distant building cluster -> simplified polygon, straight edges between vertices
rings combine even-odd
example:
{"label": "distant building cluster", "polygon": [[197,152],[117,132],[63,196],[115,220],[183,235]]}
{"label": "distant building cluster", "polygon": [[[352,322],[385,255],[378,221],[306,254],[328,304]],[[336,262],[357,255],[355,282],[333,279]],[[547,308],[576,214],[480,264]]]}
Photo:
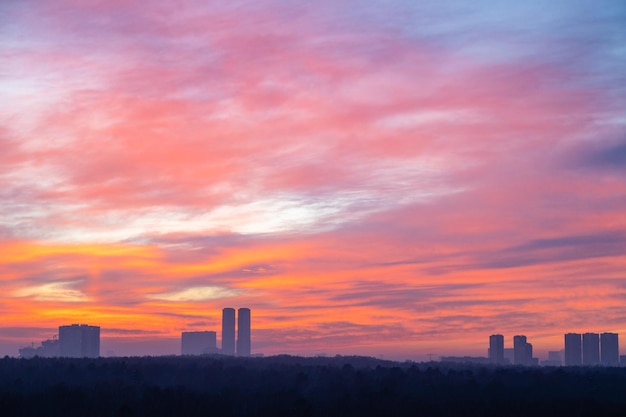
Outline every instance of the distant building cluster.
{"label": "distant building cluster", "polygon": [[219,353],[227,355],[247,356],[251,356],[251,312],[249,308],[239,308],[237,311],[237,318],[235,308],[224,308],[222,312],[222,330],[221,349],[217,348],[216,331],[204,331],[182,332],[181,337],[181,355],[197,355],[215,353]]}
{"label": "distant building cluster", "polygon": [[98,358],[100,355],[100,327],[83,324],[73,324],[59,327],[58,334],[50,340],[42,341],[41,346],[37,347],[32,346],[20,348],[19,353],[20,357],[25,358],[31,358],[36,356],[43,357],[93,358]]}
{"label": "distant building cluster", "polygon": [[35,347],[34,345],[28,346],[23,347],[18,350],[20,357],[25,358],[42,357],[46,358],[57,357],[59,356],[59,341],[56,335],[52,338],[41,342],[39,347]]}
{"label": "distant building cluster", "polygon": [[[542,361],[540,365],[551,366],[592,366],[596,365],[615,366],[626,363],[619,354],[618,333],[601,333],[603,334],[593,333],[568,333],[564,335],[564,351],[548,351],[548,360]],[[488,363],[500,365],[509,364],[529,366],[539,364],[537,358],[532,357],[532,345],[528,343],[525,336],[514,336],[513,341],[512,358],[507,356],[507,351],[504,347],[504,337],[498,334],[489,336]]]}
{"label": "distant building cluster", "polygon": [[618,333],[601,333],[603,334],[593,333],[567,333],[564,337],[564,350],[548,352],[548,359],[540,362],[533,354],[533,347],[524,335],[517,335],[513,337],[513,348],[504,348],[504,336],[500,334],[489,335],[489,345],[487,357],[458,356],[440,356],[441,361],[449,362],[483,364],[506,365],[537,366],[626,366],[626,355],[620,356],[619,352]]}
{"label": "distant building cluster", "polygon": [[565,349],[565,366],[578,366],[582,365],[589,366],[597,365],[616,366],[620,364],[618,333],[586,333],[582,334],[576,333],[568,333],[564,335]]}
{"label": "distant building cluster", "polygon": [[518,365],[529,366],[538,365],[539,363],[538,359],[533,356],[533,348],[532,344],[528,342],[527,337],[523,335],[517,335],[513,337],[513,348],[505,349],[504,344],[504,336],[499,334],[489,336],[488,362],[492,364],[501,365],[511,364]]}
{"label": "distant building cluster", "polygon": [[[251,310],[247,308],[239,308],[236,312],[235,308],[224,308],[222,312],[222,331],[221,350],[217,346],[217,333],[213,331],[187,331],[181,333],[181,355],[197,355],[221,353],[227,355],[234,355],[246,357],[251,355]],[[18,350],[20,357],[25,358],[41,357],[96,358],[100,357],[100,327],[84,324],[60,325],[57,334],[53,338],[41,342],[40,346],[31,345],[23,347]]]}

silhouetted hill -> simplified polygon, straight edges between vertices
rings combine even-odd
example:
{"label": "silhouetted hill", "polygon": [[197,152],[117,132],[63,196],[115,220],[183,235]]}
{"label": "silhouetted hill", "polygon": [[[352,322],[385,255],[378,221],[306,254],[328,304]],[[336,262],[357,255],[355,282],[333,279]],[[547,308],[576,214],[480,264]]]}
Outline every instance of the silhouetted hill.
{"label": "silhouetted hill", "polygon": [[11,416],[210,416],[549,416],[626,416],[626,368],[548,368],[494,367],[445,363],[400,363],[364,357],[325,357],[307,358],[288,356],[260,358],[238,358],[219,356],[200,357],[149,357],[85,359],[16,359],[6,357],[0,360],[0,416]]}

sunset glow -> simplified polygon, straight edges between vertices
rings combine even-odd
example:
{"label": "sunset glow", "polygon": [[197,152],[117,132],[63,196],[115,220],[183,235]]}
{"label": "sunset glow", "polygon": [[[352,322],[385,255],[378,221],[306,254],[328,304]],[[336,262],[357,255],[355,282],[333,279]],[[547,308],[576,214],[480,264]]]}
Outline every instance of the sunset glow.
{"label": "sunset glow", "polygon": [[425,361],[430,353],[485,355],[490,333],[502,333],[509,348],[514,334],[525,334],[541,358],[549,350],[562,350],[564,332],[626,332],[626,4],[620,1],[436,2],[391,0],[297,2],[280,0],[212,2],[183,1],[7,0],[0,2],[0,355],[16,355],[19,347],[51,337],[61,324],[84,323],[102,326],[102,354],[178,354],[180,331],[211,330],[220,331],[222,307],[249,307],[252,312],[252,353],[359,354]]}

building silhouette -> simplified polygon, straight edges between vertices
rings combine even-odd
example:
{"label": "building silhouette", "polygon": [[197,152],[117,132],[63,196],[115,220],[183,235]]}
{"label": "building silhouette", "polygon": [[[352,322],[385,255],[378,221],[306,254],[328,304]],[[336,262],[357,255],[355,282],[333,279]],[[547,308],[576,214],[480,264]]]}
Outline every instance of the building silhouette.
{"label": "building silhouette", "polygon": [[224,308],[222,314],[222,342],[221,353],[228,355],[235,355],[235,308]]}
{"label": "building silhouette", "polygon": [[192,332],[182,332],[181,337],[181,355],[197,355],[215,353],[217,352],[216,339],[216,332],[212,331],[196,331]]}
{"label": "building silhouette", "polygon": [[563,351],[548,351],[548,361],[550,361],[552,366],[561,366],[562,364],[562,357]]}
{"label": "building silhouette", "polygon": [[529,366],[535,364],[532,356],[532,344],[528,343],[526,336],[522,335],[517,335],[513,337],[514,365],[520,365]]}
{"label": "building silhouette", "polygon": [[497,364],[499,365],[504,364],[504,336],[499,334],[489,336],[489,362],[493,364]]}
{"label": "building silhouette", "polygon": [[512,364],[514,361],[514,349],[512,348],[504,348],[504,360],[505,364]]}
{"label": "building silhouette", "polygon": [[27,358],[40,357],[44,358],[59,357],[59,341],[56,335],[53,339],[49,339],[41,342],[41,346],[35,347],[33,346],[35,345],[23,347],[18,350],[19,356],[22,358]]}
{"label": "building silhouette", "polygon": [[237,346],[237,356],[250,356],[251,352],[251,316],[249,308],[238,308]]}
{"label": "building silhouette", "polygon": [[595,333],[585,333],[582,337],[582,364],[586,366],[598,365],[600,362],[600,339],[599,334]]}
{"label": "building silhouette", "polygon": [[565,366],[580,366],[582,363],[582,357],[581,334],[575,333],[568,333],[564,335],[565,353]]}
{"label": "building silhouette", "polygon": [[100,355],[100,327],[94,326],[73,324],[59,327],[59,356],[63,357],[78,358],[86,357],[89,358],[98,358]]}
{"label": "building silhouette", "polygon": [[619,353],[618,334],[605,332],[600,335],[600,344],[601,354],[600,358],[601,364],[609,366],[615,366],[619,365]]}

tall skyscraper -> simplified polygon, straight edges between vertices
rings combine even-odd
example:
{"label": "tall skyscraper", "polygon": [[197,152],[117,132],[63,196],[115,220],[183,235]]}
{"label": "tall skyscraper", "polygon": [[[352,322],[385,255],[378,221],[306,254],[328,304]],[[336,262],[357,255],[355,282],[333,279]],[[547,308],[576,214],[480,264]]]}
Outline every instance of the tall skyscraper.
{"label": "tall skyscraper", "polygon": [[251,316],[249,308],[239,308],[238,313],[238,326],[237,333],[238,331],[237,342],[237,356],[250,356],[251,352]]}
{"label": "tall skyscraper", "polygon": [[618,334],[614,333],[602,333],[600,337],[601,355],[601,362],[603,365],[614,366],[619,366],[619,353]]}
{"label": "tall skyscraper", "polygon": [[595,333],[585,333],[582,337],[582,364],[588,366],[594,365],[598,365],[600,361],[600,341],[599,334]]}
{"label": "tall skyscraper", "polygon": [[181,355],[197,355],[214,353],[217,351],[216,342],[216,333],[212,331],[198,331],[194,332],[182,332],[181,337]]}
{"label": "tall skyscraper", "polygon": [[222,318],[222,346],[221,353],[228,355],[235,355],[235,308],[224,308]]}
{"label": "tall skyscraper", "polygon": [[582,362],[581,335],[577,333],[568,333],[564,335],[565,351],[565,366],[580,366]]}
{"label": "tall skyscraper", "polygon": [[73,324],[59,327],[59,356],[63,357],[78,358],[86,357],[91,358],[98,358],[100,355],[100,327],[95,326]]}
{"label": "tall skyscraper", "polygon": [[59,356],[63,357],[78,358],[82,357],[82,337],[80,327],[77,323],[70,326],[59,326]]}
{"label": "tall skyscraper", "polygon": [[532,344],[528,343],[526,336],[522,335],[516,335],[513,340],[514,348],[514,365],[522,365],[529,366],[533,364],[532,351]]}
{"label": "tall skyscraper", "polygon": [[490,363],[497,364],[504,364],[504,336],[499,334],[489,336],[489,357]]}

